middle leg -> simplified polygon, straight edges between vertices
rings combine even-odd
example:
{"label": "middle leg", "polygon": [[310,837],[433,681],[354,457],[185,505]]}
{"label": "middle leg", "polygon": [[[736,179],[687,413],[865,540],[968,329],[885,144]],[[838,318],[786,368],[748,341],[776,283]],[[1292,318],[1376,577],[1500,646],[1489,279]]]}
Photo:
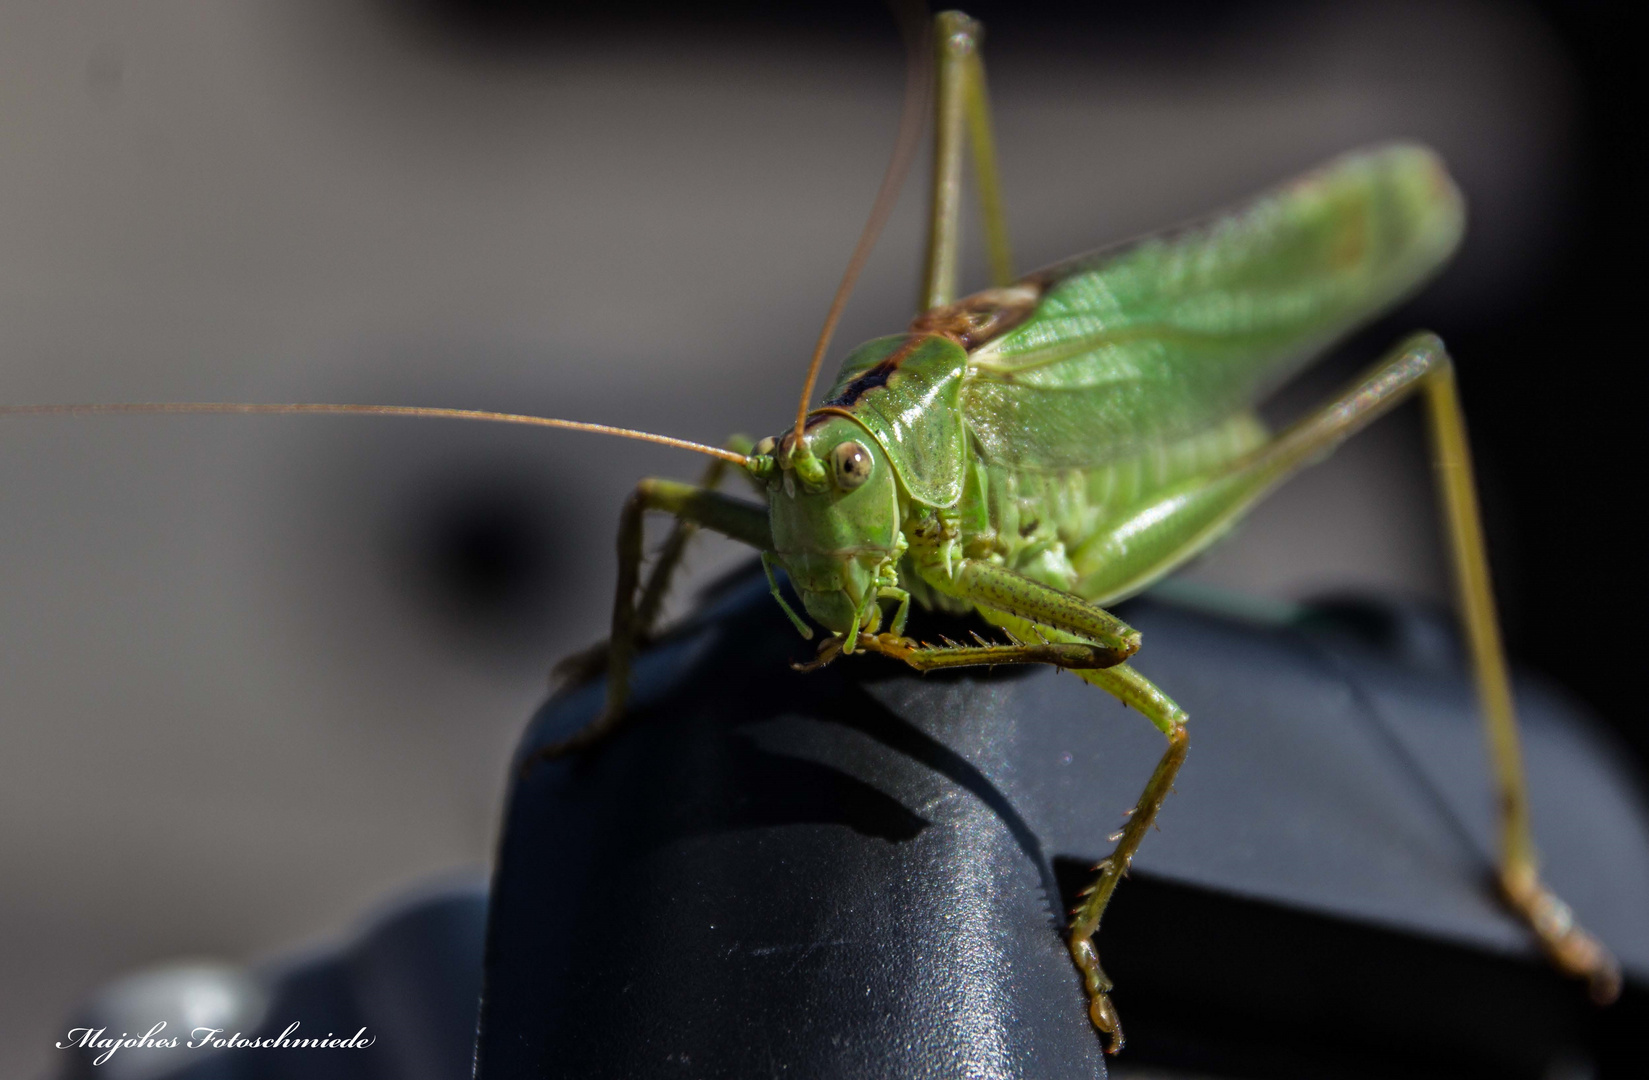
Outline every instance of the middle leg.
{"label": "middle leg", "polygon": [[[637,646],[644,646],[654,634],[663,604],[685,555],[689,543],[700,527],[692,517],[678,516],[667,538],[657,554],[635,607],[634,627]],[[568,656],[557,663],[552,670],[552,683],[576,687],[604,674],[609,664],[610,641],[600,641],[586,649]],[[718,458],[710,463],[700,481],[700,488],[708,493],[716,490],[725,474],[727,462]],[[728,450],[749,454],[754,442],[746,436],[735,435],[724,444]]]}
{"label": "middle leg", "polygon": [[[1088,996],[1090,1020],[1098,1030],[1109,1037],[1108,1054],[1118,1054],[1124,1045],[1124,1035],[1118,1012],[1109,998],[1114,985],[1100,964],[1096,940],[1104,912],[1173,787],[1173,783],[1189,749],[1188,714],[1164,692],[1127,663],[1102,668],[1070,669],[1076,676],[1096,686],[1145,716],[1167,738],[1167,745],[1120,832],[1112,835],[1116,848],[1094,867],[1095,878],[1082,894],[1067,930],[1067,944]],[[986,611],[985,616],[1018,638],[1031,633],[1051,645],[1069,646],[1081,636],[1054,623],[1032,622],[998,611]]]}
{"label": "middle leg", "polygon": [[552,759],[593,743],[615,727],[623,715],[628,696],[630,663],[640,642],[640,623],[637,598],[643,550],[643,519],[648,511],[664,512],[695,525],[709,528],[765,552],[773,547],[766,509],[759,505],[680,482],[659,479],[642,480],[627,501],[621,517],[617,546],[619,564],[611,634],[608,644],[606,702],[602,713],[586,728],[561,741],[539,749],[522,765],[525,770],[542,760]]}

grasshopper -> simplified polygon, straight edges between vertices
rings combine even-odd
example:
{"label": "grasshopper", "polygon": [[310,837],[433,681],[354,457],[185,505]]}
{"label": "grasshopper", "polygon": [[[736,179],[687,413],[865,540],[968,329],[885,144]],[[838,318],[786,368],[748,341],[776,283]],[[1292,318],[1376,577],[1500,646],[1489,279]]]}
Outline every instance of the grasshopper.
{"label": "grasshopper", "polygon": [[[1086,993],[1089,1018],[1115,1054],[1125,1039],[1095,942],[1106,907],[1167,797],[1188,749],[1187,713],[1130,664],[1141,636],[1105,609],[1145,589],[1208,548],[1270,491],[1416,392],[1423,398],[1439,467],[1440,497],[1499,800],[1499,889],[1559,969],[1586,982],[1599,1003],[1619,995],[1620,967],[1539,878],[1509,682],[1493,601],[1465,430],[1448,352],[1434,334],[1409,336],[1330,402],[1282,431],[1270,432],[1253,412],[1258,401],[1330,345],[1417,289],[1449,259],[1465,228],[1462,198],[1437,156],[1418,145],[1392,145],[1351,153],[1231,211],[1015,278],[1011,270],[977,22],[947,11],[915,43],[898,148],[813,353],[793,423],[774,436],[714,447],[626,428],[506,413],[371,405],[187,403],[1,407],[0,414],[92,412],[372,413],[528,424],[643,439],[714,458],[701,484],[643,479],[624,507],[618,534],[619,568],[610,640],[569,665],[574,673],[606,672],[606,704],[595,722],[538,755],[556,757],[591,745],[623,719],[633,656],[651,635],[691,534],[706,527],[758,550],[775,600],[805,639],[825,631],[809,670],[861,652],[886,656],[918,670],[1039,663],[1067,670],[1142,713],[1166,738],[1165,751],[1068,924],[1067,944]],[[932,89],[935,129],[928,246],[920,312],[906,330],[854,348],[817,408],[813,393],[834,328],[912,159]],[[962,177],[971,155],[994,286],[958,299]],[[904,635],[911,606],[978,614],[1007,635],[1003,643],[923,645]],[[672,515],[676,525],[643,581],[644,517],[651,511]],[[716,490],[730,467],[744,474],[759,502]],[[784,598],[779,570],[802,602],[800,613]]]}

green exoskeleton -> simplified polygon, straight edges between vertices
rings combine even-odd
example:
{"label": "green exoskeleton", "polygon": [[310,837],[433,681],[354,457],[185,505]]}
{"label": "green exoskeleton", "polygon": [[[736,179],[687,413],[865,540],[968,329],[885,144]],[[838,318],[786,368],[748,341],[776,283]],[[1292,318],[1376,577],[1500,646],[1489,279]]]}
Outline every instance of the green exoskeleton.
{"label": "green exoskeleton", "polygon": [[[1350,154],[1230,212],[1014,279],[1008,273],[976,25],[955,12],[937,18],[936,164],[924,309],[905,332],[867,342],[849,353],[823,405],[809,410],[811,377],[795,425],[737,458],[765,506],[667,480],[643,481],[628,504],[619,533],[620,565],[604,715],[571,745],[596,737],[622,714],[631,650],[647,634],[688,530],[706,526],[757,547],[768,570],[783,569],[809,617],[828,632],[814,666],[857,651],[880,653],[920,669],[1029,662],[1063,667],[1143,713],[1166,737],[1167,749],[1069,925],[1068,945],[1087,992],[1091,1021],[1119,1050],[1123,1035],[1093,940],[1106,905],[1170,790],[1187,748],[1187,714],[1126,661],[1141,647],[1139,634],[1103,609],[1148,587],[1205,549],[1270,490],[1417,391],[1426,402],[1458,587],[1498,785],[1501,830],[1500,888],[1562,970],[1585,979],[1600,1002],[1618,994],[1619,968],[1538,879],[1508,679],[1494,611],[1464,429],[1449,358],[1439,338],[1422,332],[1402,342],[1335,400],[1280,433],[1265,430],[1253,405],[1329,344],[1413,291],[1445,264],[1465,225],[1461,196],[1436,155],[1416,145],[1393,145]],[[970,143],[998,285],[955,300],[961,166]],[[911,604],[976,612],[1008,634],[1002,645],[924,647],[902,636]],[[643,589],[640,579],[642,514],[666,511],[681,522]]]}
{"label": "green exoskeleton", "polygon": [[[1129,663],[1141,636],[1104,609],[1156,582],[1208,547],[1269,491],[1415,392],[1424,397],[1463,619],[1475,671],[1498,793],[1501,891],[1556,964],[1606,1002],[1619,993],[1619,967],[1538,878],[1514,715],[1484,552],[1465,433],[1448,354],[1433,334],[1410,336],[1334,400],[1279,433],[1266,430],[1253,407],[1321,350],[1421,286],[1450,257],[1464,230],[1463,201],[1438,158],[1419,146],[1393,145],[1350,154],[1232,211],[1014,279],[1001,214],[977,24],[953,11],[935,20],[936,67],[913,65],[903,133],[920,126],[928,86],[937,87],[930,239],[922,310],[906,330],[851,351],[821,406],[809,405],[833,324],[911,158],[914,138],[904,137],[814,355],[795,422],[775,436],[722,449],[599,425],[492,413],[376,406],[210,404],[10,407],[0,412],[141,411],[370,412],[496,420],[624,435],[694,450],[716,458],[703,485],[644,479],[628,502],[619,528],[619,571],[610,642],[581,666],[607,672],[606,708],[592,726],[546,753],[566,754],[602,736],[623,717],[632,655],[651,636],[669,582],[692,531],[707,527],[758,549],[778,601],[804,636],[825,630],[813,667],[865,651],[922,669],[1024,663],[1063,667],[1143,713],[1166,737],[1165,751],[1071,921],[1067,938],[1095,1026],[1118,1051],[1124,1037],[1094,941],[1106,906],[1162,806],[1187,751],[1187,714]],[[996,285],[956,299],[962,170],[970,149]],[[903,636],[911,605],[979,614],[1006,633],[1002,644],[927,646]],[[678,524],[643,582],[644,514],[669,513]],[[755,503],[713,490],[729,468],[741,471],[761,496]],[[787,576],[804,612],[785,603],[777,572]]]}

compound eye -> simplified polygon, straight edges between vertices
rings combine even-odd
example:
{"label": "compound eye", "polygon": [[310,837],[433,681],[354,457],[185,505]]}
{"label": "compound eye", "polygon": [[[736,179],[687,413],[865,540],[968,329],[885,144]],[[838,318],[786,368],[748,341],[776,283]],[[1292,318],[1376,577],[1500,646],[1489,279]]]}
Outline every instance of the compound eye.
{"label": "compound eye", "polygon": [[772,457],[778,444],[773,436],[768,436],[763,438],[754,445],[752,452],[754,456],[763,457]]}
{"label": "compound eye", "polygon": [[872,467],[872,459],[865,447],[855,441],[848,441],[839,444],[831,451],[836,481],[839,487],[845,490],[852,490],[862,485],[869,479]]}

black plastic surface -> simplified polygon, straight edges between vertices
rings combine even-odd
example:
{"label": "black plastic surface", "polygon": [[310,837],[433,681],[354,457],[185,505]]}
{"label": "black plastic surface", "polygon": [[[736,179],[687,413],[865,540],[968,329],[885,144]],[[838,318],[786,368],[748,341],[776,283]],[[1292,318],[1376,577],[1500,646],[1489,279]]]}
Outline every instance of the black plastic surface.
{"label": "black plastic surface", "polygon": [[[817,674],[794,674],[787,664],[810,654],[756,580],[731,588],[701,619],[642,659],[634,717],[613,739],[577,759],[537,767],[515,785],[494,882],[479,1056],[480,1077],[807,1076],[1100,1076],[1105,1067],[1059,932],[1083,866],[1103,855],[1163,744],[1148,723],[1073,677],[1041,670],[917,677],[879,658],[848,658]],[[1641,981],[1649,969],[1649,827],[1631,781],[1566,705],[1538,687],[1520,687],[1536,815],[1551,880],[1627,963],[1633,984],[1623,1005],[1595,1014],[1579,989],[1550,973],[1489,891],[1490,799],[1468,684],[1442,653],[1371,647],[1356,620],[1328,620],[1329,630],[1268,629],[1142,600],[1124,612],[1145,634],[1138,664],[1192,713],[1190,760],[1100,935],[1136,1063],[1158,1061],[1253,1075],[1357,1075],[1407,1056],[1407,1075],[1541,1075],[1554,1061],[1615,1062],[1623,1023],[1645,1016]],[[534,721],[522,752],[585,724],[601,698],[598,684],[549,702]]]}

